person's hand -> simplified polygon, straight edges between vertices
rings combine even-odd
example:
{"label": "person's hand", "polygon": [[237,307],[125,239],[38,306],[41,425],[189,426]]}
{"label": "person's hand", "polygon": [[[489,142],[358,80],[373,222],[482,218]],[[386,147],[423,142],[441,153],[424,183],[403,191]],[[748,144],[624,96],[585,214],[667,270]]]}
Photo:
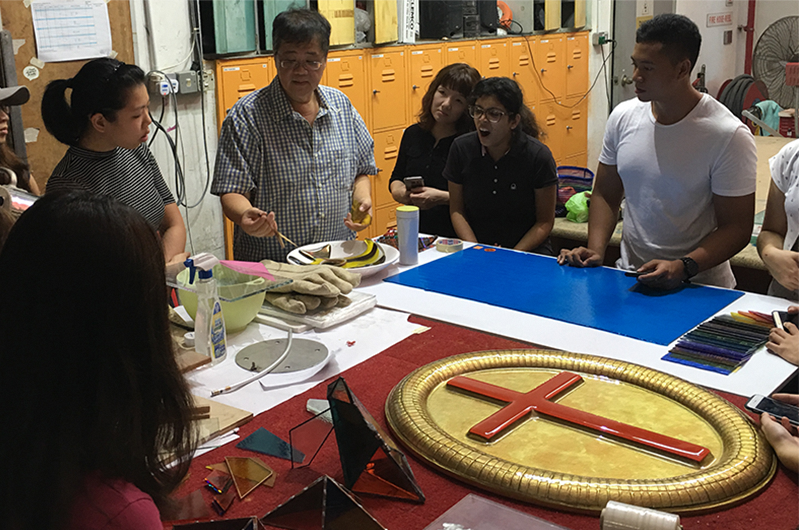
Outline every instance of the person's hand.
{"label": "person's hand", "polygon": [[351,230],[358,232],[367,228],[371,224],[373,215],[371,199],[369,197],[359,201],[359,212],[364,213],[364,221],[360,223],[354,221],[351,213],[348,213],[344,221],[345,226]]}
{"label": "person's hand", "polygon": [[[777,328],[772,328],[770,332],[769,339],[766,346],[768,351],[781,357],[796,366],[798,365],[798,355],[800,336],[797,326],[790,322],[786,322],[784,325],[786,329]],[[794,314],[798,314],[798,306],[790,306],[787,313]]]}
{"label": "person's hand", "polygon": [[435,188],[422,186],[413,189],[409,195],[410,203],[418,207],[422,210],[426,210],[438,205],[447,203],[449,200],[449,193],[445,191]]}
{"label": "person's hand", "polygon": [[798,279],[799,270],[798,263],[798,252],[771,247],[762,253],[762,259],[770,274],[777,282],[790,291],[797,290],[800,283]]}
{"label": "person's hand", "polygon": [[[762,413],[761,418],[761,430],[774,450],[779,459],[787,468],[795,473],[798,473],[798,461],[799,457],[798,448],[798,435],[797,428],[791,425],[787,418],[781,418],[779,422],[767,413]],[[776,400],[797,406],[798,404],[798,394],[773,394],[771,397]]]}
{"label": "person's hand", "polygon": [[650,260],[636,271],[646,273],[638,277],[638,281],[647,286],[655,289],[664,290],[669,290],[674,289],[680,286],[685,278],[684,263],[680,260]]}
{"label": "person's hand", "polygon": [[408,205],[412,204],[410,195],[411,191],[403,185],[399,185],[395,186],[393,181],[393,185],[391,189],[391,193],[394,200],[399,203],[403,204]]}
{"label": "person's hand", "polygon": [[562,249],[556,261],[561,265],[567,264],[574,267],[594,267],[602,265],[603,257],[598,253],[590,249],[581,246],[571,250],[566,249]]}
{"label": "person's hand", "polygon": [[242,214],[240,225],[247,234],[254,237],[268,237],[275,236],[278,232],[275,216],[274,212],[267,213],[257,208],[249,208]]}

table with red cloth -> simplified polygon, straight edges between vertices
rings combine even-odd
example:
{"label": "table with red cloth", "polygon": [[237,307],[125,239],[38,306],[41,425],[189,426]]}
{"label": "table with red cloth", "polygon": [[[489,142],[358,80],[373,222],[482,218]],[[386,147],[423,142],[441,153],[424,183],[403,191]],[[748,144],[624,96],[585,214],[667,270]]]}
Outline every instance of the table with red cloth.
{"label": "table with red cloth", "polygon": [[[387,427],[383,410],[386,399],[392,388],[414,369],[436,360],[458,354],[477,351],[528,348],[532,345],[477,331],[412,316],[411,321],[432,329],[410,337],[342,374],[351,390],[383,427]],[[565,512],[512,500],[472,487],[435,470],[406,450],[408,459],[419,485],[426,496],[426,503],[418,504],[358,494],[364,507],[388,530],[421,530],[469,493],[475,493],[540,518],[573,530],[599,530],[599,517]],[[196,458],[192,464],[188,479],[175,495],[179,497],[203,486],[203,479],[208,473],[204,466],[224,461],[225,456],[250,456],[260,458],[278,473],[274,488],[260,487],[243,500],[236,500],[224,517],[262,516],[302,490],[324,473],[342,483],[343,479],[335,438],[332,434],[311,465],[305,468],[292,469],[289,461],[236,448],[234,442]],[[684,515],[680,518],[685,530],[706,529],[790,530],[798,527],[798,477],[780,465],[776,475],[762,492],[740,505],[702,515]],[[257,416],[238,431],[242,439],[261,427],[288,441],[290,429],[312,416],[306,409],[306,401],[311,398],[325,399],[327,387],[331,379]],[[745,398],[717,392],[739,408],[744,408]],[[204,490],[203,495],[210,504],[213,494],[210,490]]]}

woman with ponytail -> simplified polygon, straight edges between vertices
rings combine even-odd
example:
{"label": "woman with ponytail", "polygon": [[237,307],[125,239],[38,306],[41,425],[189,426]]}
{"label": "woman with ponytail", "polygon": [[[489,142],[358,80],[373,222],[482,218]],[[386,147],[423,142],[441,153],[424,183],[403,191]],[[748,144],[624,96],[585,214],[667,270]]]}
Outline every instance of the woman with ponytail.
{"label": "woman with ponytail", "polygon": [[479,81],[470,97],[470,114],[474,120],[476,131],[457,138],[451,147],[444,175],[449,184],[451,218],[458,237],[464,240],[548,255],[552,255],[549,236],[554,224],[557,186],[556,164],[550,151],[539,139],[541,134],[531,111],[524,105],[522,91],[513,79],[495,77]]}
{"label": "woman with ponytail", "polygon": [[144,73],[139,67],[108,58],[101,58],[86,63],[73,79],[52,81],[47,87],[42,100],[42,115],[47,130],[61,142],[70,147],[47,181],[46,193],[58,190],[83,190],[111,196],[138,211],[160,235],[166,261],[182,261],[188,255],[184,252],[186,240],[184,223],[174,199],[146,143],[152,121],[149,114],[149,102]]}

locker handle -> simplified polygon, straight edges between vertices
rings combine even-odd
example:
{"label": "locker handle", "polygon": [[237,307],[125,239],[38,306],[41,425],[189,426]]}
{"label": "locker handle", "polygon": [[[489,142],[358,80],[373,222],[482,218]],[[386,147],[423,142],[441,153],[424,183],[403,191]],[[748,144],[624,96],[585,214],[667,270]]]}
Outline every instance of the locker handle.
{"label": "locker handle", "polygon": [[419,88],[415,83],[413,86],[412,84],[412,89],[415,90],[418,88]]}
{"label": "locker handle", "polygon": [[545,73],[546,71],[546,69],[542,68],[541,71],[541,73]]}
{"label": "locker handle", "polygon": [[568,70],[569,69],[572,69],[573,67],[573,65],[567,65]]}
{"label": "locker handle", "polygon": [[567,130],[571,130],[573,127],[568,125],[566,127]]}
{"label": "locker handle", "polygon": [[373,89],[373,95],[374,95],[380,92],[379,90],[375,89]]}

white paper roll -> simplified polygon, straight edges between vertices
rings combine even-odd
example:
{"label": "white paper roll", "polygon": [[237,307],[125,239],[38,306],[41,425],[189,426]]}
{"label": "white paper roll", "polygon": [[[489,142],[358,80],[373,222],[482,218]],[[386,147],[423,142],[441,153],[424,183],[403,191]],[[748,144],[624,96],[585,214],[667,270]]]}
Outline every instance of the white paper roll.
{"label": "white paper roll", "polygon": [[680,523],[680,517],[677,515],[659,511],[626,504],[613,501],[609,501],[601,513],[601,530],[682,530]]}

